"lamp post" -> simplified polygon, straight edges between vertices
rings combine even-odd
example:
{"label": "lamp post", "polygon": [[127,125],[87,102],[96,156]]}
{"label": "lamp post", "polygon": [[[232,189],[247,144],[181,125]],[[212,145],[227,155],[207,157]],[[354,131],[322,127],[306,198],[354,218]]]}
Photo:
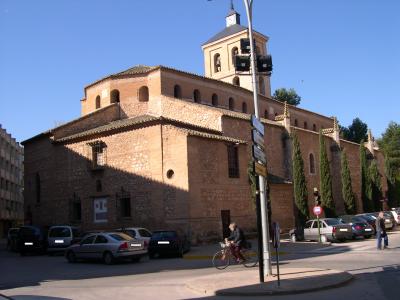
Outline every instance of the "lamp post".
{"label": "lamp post", "polygon": [[[266,201],[266,179],[262,176],[258,176],[259,178],[260,195],[261,213],[262,235],[263,245],[263,250],[264,266],[266,270],[266,273],[268,276],[272,274],[272,269],[271,264],[269,243],[270,239],[268,215]],[[254,42],[253,38],[252,19],[252,8],[253,0],[243,0],[245,5],[248,24],[248,29],[250,44],[250,50],[251,72],[253,91],[254,109],[256,118],[259,119],[258,97],[258,93],[256,75],[256,56]]]}

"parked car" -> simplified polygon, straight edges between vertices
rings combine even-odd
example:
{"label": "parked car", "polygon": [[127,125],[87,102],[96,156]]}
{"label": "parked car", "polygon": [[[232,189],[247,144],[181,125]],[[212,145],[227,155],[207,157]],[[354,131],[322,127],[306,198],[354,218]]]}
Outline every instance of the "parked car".
{"label": "parked car", "polygon": [[45,253],[47,248],[47,236],[46,232],[43,228],[35,226],[29,226],[25,225],[27,226],[22,226],[18,232],[17,243],[18,250],[22,256],[24,254],[34,252]]}
{"label": "parked car", "polygon": [[139,227],[129,227],[127,228],[120,228],[115,231],[120,232],[122,232],[129,235],[133,238],[140,240],[143,240],[146,247],[147,248],[149,244],[152,234],[148,229]]}
{"label": "parked car", "polygon": [[392,210],[390,211],[392,214],[395,220],[397,225],[399,225],[400,223],[400,209],[392,208]]}
{"label": "parked car", "polygon": [[78,243],[72,245],[67,248],[65,252],[65,256],[68,261],[72,263],[80,259],[98,260],[102,260],[107,264],[113,264],[116,260],[125,259],[129,259],[133,261],[139,261],[141,257],[147,255],[147,250],[144,245],[144,242],[139,240],[134,239],[128,235],[120,232],[104,232],[100,233],[96,233],[90,234],[85,237]]}
{"label": "parked car", "polygon": [[[388,229],[393,229],[394,225],[393,226],[394,218],[390,215],[392,214],[388,215],[387,213],[384,213],[385,224],[385,228]],[[379,213],[377,212],[373,212],[375,213],[366,213],[366,215],[368,215],[374,218],[375,221]]]}
{"label": "parked car", "polygon": [[7,249],[11,251],[18,251],[18,244],[17,246],[18,240],[18,233],[20,229],[21,228],[11,228],[8,230],[7,237]]}
{"label": "parked car", "polygon": [[343,223],[350,224],[352,227],[353,238],[359,237],[361,236],[366,238],[370,238],[371,236],[375,234],[374,228],[366,221],[363,218],[352,215],[344,215],[339,217],[339,218]]}
{"label": "parked car", "polygon": [[180,235],[177,231],[167,230],[157,230],[159,231],[154,231],[150,240],[149,249],[149,255],[151,259],[157,255],[169,254],[173,254],[183,258],[183,254],[190,250],[190,242],[185,235]]}
{"label": "parked car", "polygon": [[[342,241],[347,239],[351,239],[353,236],[351,225],[347,224],[343,224],[339,219],[333,218],[322,218],[324,219],[319,219],[321,239],[322,242],[333,241],[337,240]],[[293,229],[289,232],[292,243],[301,240],[305,240],[318,241],[318,220],[314,219],[306,222],[304,229],[300,230]]]}
{"label": "parked car", "polygon": [[72,244],[73,240],[75,242],[80,235],[80,231],[77,227],[69,226],[63,225],[65,226],[53,226],[49,228],[47,241],[48,245],[47,252],[52,253],[59,251],[63,251]]}
{"label": "parked car", "polygon": [[390,223],[385,220],[389,219],[390,221],[391,226],[390,229],[394,229],[395,228],[397,224],[396,220],[394,216],[391,212],[392,211],[384,211],[385,225],[387,224],[385,223]]}
{"label": "parked car", "polygon": [[366,214],[359,214],[357,215],[356,216],[361,218],[367,222],[367,223],[373,227],[375,234],[376,232],[376,222],[375,224],[376,218],[370,215]]}

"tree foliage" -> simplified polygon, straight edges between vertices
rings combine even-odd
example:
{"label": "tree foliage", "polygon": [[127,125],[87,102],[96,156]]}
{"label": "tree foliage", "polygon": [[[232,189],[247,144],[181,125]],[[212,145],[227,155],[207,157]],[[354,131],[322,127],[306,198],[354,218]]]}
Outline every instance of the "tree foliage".
{"label": "tree foliage", "polygon": [[292,152],[293,166],[293,180],[294,192],[295,204],[297,208],[298,216],[297,220],[298,226],[302,226],[307,221],[309,217],[308,200],[308,195],[306,179],[304,172],[304,162],[302,156],[299,142],[296,134],[294,133],[292,134],[293,144]]}
{"label": "tree foliage", "polygon": [[368,196],[371,200],[374,211],[379,211],[383,208],[382,207],[380,200],[382,199],[382,192],[381,177],[376,160],[372,160],[368,168],[368,173],[370,182],[370,186],[368,192],[370,193]]}
{"label": "tree foliage", "polygon": [[388,199],[390,207],[396,207],[400,205],[400,124],[394,122],[390,122],[387,129],[383,134],[382,137],[378,142],[381,149],[382,149],[385,156],[385,171],[388,181]]}
{"label": "tree foliage", "polygon": [[250,185],[251,193],[251,201],[254,209],[255,207],[256,209],[256,200],[257,186],[257,182],[256,184],[257,177],[254,172],[253,164],[253,160],[249,160],[247,171],[248,175],[248,181]]}
{"label": "tree foliage", "polygon": [[319,141],[320,145],[320,156],[319,154],[320,162],[320,184],[321,204],[325,211],[326,217],[336,217],[335,204],[333,198],[332,184],[332,180],[330,172],[329,160],[328,159],[324,137],[321,130],[320,133]]}
{"label": "tree foliage", "polygon": [[288,90],[285,88],[278,88],[280,89],[276,89],[272,97],[272,98],[281,102],[283,102],[287,101],[288,104],[296,106],[300,104],[301,100],[301,98],[296,92],[293,88],[291,88]]}
{"label": "tree foliage", "polygon": [[366,150],[364,146],[364,141],[362,140],[360,144],[360,157],[361,179],[361,196],[363,207],[363,211],[366,212],[371,212],[374,210],[372,200],[372,187],[370,178],[369,174],[369,170]]}
{"label": "tree foliage", "polygon": [[351,215],[356,213],[356,200],[355,195],[352,188],[352,184],[351,175],[348,163],[347,155],[346,155],[345,151],[342,151],[341,156],[341,170],[342,190],[342,194],[344,201],[345,208],[346,214],[351,214]]}
{"label": "tree foliage", "polygon": [[368,125],[358,118],[355,118],[352,123],[352,124],[347,127],[340,127],[341,131],[342,138],[347,139],[345,140],[351,141],[356,143],[360,143],[362,139],[363,140],[367,140]]}

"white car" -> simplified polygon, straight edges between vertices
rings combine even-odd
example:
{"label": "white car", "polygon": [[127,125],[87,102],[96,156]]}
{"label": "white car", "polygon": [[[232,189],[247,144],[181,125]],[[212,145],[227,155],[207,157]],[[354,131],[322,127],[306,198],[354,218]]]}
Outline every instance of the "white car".
{"label": "white car", "polygon": [[152,234],[148,229],[139,227],[129,227],[125,228],[120,228],[116,230],[116,231],[125,233],[138,240],[143,240],[146,248],[148,247]]}
{"label": "white car", "polygon": [[398,208],[392,208],[392,210],[390,211],[394,217],[395,220],[398,225],[400,224],[400,209]]}

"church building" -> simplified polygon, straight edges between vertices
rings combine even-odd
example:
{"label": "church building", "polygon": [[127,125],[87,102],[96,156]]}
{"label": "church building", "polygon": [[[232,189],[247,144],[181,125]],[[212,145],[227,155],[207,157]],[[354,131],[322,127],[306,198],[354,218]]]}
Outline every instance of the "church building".
{"label": "church building", "polygon": [[[229,222],[236,221],[247,232],[256,232],[256,215],[249,184],[248,171],[252,145],[250,117],[254,111],[251,76],[236,73],[233,64],[234,56],[240,54],[240,39],[248,36],[247,27],[240,25],[240,15],[232,8],[226,19],[226,27],[203,44],[205,75],[201,76],[164,66],[136,66],[100,79],[86,86],[81,104],[81,117],[39,134],[23,142],[25,157],[25,222],[39,225],[75,224],[86,230],[98,230],[134,226],[146,227],[151,230],[164,229],[177,229],[188,235],[194,244],[223,238]],[[258,76],[259,105],[261,120],[264,125],[269,187],[273,221],[278,221],[285,232],[294,226],[295,216],[292,176],[292,150],[290,133],[295,131],[299,139],[304,162],[309,198],[310,212],[314,203],[312,193],[313,187],[319,187],[319,131],[323,129],[333,180],[333,194],[337,213],[345,212],[341,190],[340,150],[346,151],[357,201],[357,211],[362,212],[359,145],[339,138],[337,119],[272,100],[269,76]],[[371,135],[365,146],[373,159],[377,160],[384,190],[386,181],[383,169],[383,157]],[[260,54],[267,54],[268,37],[255,31],[256,50]]]}

